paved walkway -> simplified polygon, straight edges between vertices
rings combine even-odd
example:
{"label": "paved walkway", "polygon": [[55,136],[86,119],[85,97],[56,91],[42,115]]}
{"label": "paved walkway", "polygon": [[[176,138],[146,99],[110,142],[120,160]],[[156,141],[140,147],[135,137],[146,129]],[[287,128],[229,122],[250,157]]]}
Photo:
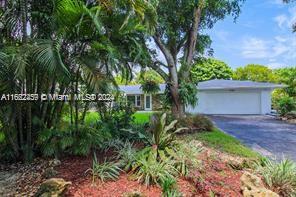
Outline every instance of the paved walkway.
{"label": "paved walkway", "polygon": [[284,156],[293,160],[296,161],[296,124],[289,124],[269,116],[262,116],[222,115],[212,115],[208,116],[213,120],[217,127],[221,129],[225,132],[235,137],[241,141],[248,146],[266,156],[277,157],[275,158],[280,159]]}

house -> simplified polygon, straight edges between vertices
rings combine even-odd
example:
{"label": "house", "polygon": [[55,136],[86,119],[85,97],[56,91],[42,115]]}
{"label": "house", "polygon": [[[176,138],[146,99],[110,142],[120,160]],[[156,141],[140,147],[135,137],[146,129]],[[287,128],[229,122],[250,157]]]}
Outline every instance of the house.
{"label": "house", "polygon": [[154,94],[147,94],[142,91],[141,86],[142,85],[123,85],[119,86],[120,91],[124,92],[126,94],[127,98],[128,101],[133,104],[133,105],[137,110],[144,111],[154,111],[161,110],[162,107],[161,102],[161,97],[164,93],[166,85],[164,84],[160,84],[159,86],[160,90],[158,93]]}
{"label": "house", "polygon": [[[198,96],[197,94],[198,103],[196,107],[186,106],[185,112],[196,114],[196,113],[209,114],[267,114],[271,112],[271,93],[274,89],[286,87],[283,85],[278,84],[247,81],[225,80],[211,80],[198,83]],[[161,104],[160,99],[165,89],[165,84],[161,84],[159,93],[155,95],[145,94],[142,91],[140,85],[126,86],[120,86],[121,90],[126,93],[128,100],[133,103],[138,110],[143,110],[148,111],[161,109]]]}

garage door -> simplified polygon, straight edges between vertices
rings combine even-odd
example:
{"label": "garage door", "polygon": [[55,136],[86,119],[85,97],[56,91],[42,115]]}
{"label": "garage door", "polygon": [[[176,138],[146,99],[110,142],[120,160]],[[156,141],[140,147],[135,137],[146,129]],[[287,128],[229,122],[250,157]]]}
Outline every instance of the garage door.
{"label": "garage door", "polygon": [[200,113],[211,114],[261,114],[261,91],[206,91],[204,92],[200,92],[199,97],[199,103],[196,110]]}

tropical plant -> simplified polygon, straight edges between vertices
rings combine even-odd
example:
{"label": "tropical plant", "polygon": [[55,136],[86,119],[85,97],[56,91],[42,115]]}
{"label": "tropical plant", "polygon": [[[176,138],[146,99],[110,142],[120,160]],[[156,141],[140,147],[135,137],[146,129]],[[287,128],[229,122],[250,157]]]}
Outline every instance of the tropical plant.
{"label": "tropical plant", "polygon": [[167,117],[166,113],[165,113],[161,115],[159,114],[155,114],[151,116],[149,132],[150,131],[152,135],[152,137],[150,140],[151,145],[155,147],[157,151],[160,150],[165,150],[165,148],[172,146],[175,140],[175,135],[179,132],[188,128],[181,128],[175,129],[175,127],[178,121],[176,120],[172,121],[170,124],[166,125],[166,117]]}
{"label": "tropical plant", "polygon": [[186,176],[189,174],[189,170],[195,168],[199,168],[200,166],[199,159],[198,161],[198,156],[202,151],[203,150],[201,144],[196,144],[192,141],[185,145],[184,142],[180,141],[175,147],[175,149],[168,149],[167,151],[168,155],[172,157],[174,164],[175,167],[182,176]]}
{"label": "tropical plant", "polygon": [[285,96],[279,99],[276,107],[281,115],[283,115],[283,116],[290,112],[293,112],[291,111],[296,110],[296,101],[293,97]]}
{"label": "tropical plant", "polygon": [[160,91],[160,88],[158,83],[152,80],[144,80],[141,85],[141,90],[142,88],[143,92],[148,93],[155,94]]}
{"label": "tropical plant", "polygon": [[117,159],[118,159],[120,164],[123,166],[125,171],[129,171],[131,168],[134,162],[135,162],[137,150],[133,147],[133,144],[128,141],[126,141],[121,149],[117,149],[116,154],[117,152]]}
{"label": "tropical plant", "polygon": [[96,155],[94,153],[93,165],[92,163],[92,168],[87,170],[86,172],[91,172],[93,183],[97,177],[98,178],[103,182],[104,182],[108,180],[117,180],[120,174],[121,170],[118,163],[105,161],[101,163],[98,162],[97,159]]}
{"label": "tropical plant", "polygon": [[191,70],[191,77],[193,82],[197,84],[199,82],[215,79],[231,79],[232,77],[232,70],[227,64],[222,61],[211,58],[205,59],[207,58],[199,58],[194,65]]}
{"label": "tropical plant", "polygon": [[173,165],[172,161],[169,159],[159,160],[157,151],[152,147],[147,147],[140,151],[137,155],[135,162],[133,163],[131,172],[132,172],[134,177],[139,181],[143,182],[145,185],[149,185],[156,184],[161,185],[161,184],[165,179],[170,178],[174,178],[175,175],[177,175],[177,172]]}
{"label": "tropical plant", "polygon": [[101,148],[101,144],[106,140],[110,139],[110,134],[95,129],[91,127],[85,126],[79,126],[79,129],[69,127],[65,130],[51,129],[45,129],[41,131],[38,137],[37,142],[38,146],[41,147],[42,153],[46,156],[52,156],[59,157],[63,153],[67,153],[77,155],[88,155],[92,149],[93,150]]}
{"label": "tropical plant", "polygon": [[181,197],[182,195],[178,190],[176,184],[176,180],[172,178],[168,178],[164,180],[161,185],[162,189],[162,196],[165,197]]}
{"label": "tropical plant", "polygon": [[291,197],[295,196],[296,194],[296,165],[293,161],[286,159],[283,160],[279,163],[272,161],[269,159],[265,159],[261,161],[261,165],[257,165],[257,171],[262,175],[265,182],[271,189],[282,196]]}

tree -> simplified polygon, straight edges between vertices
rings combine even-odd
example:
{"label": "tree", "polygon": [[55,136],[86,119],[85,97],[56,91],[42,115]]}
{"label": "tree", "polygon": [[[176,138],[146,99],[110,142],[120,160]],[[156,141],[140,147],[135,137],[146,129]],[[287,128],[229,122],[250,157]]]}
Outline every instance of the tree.
{"label": "tree", "polygon": [[235,70],[233,74],[233,79],[238,80],[248,80],[260,82],[274,82],[276,81],[276,77],[273,72],[272,70],[265,66],[261,65],[254,64],[250,64],[244,67],[240,67]]}
{"label": "tree", "polygon": [[231,79],[232,77],[232,71],[231,69],[227,64],[222,61],[211,58],[208,59],[202,58],[198,60],[197,60],[195,64],[192,68],[191,71],[191,75],[192,81],[196,83],[213,79]]}
{"label": "tree", "polygon": [[296,99],[296,67],[288,67],[284,68],[276,69],[274,72],[276,76],[277,80],[278,83],[282,83],[288,85],[288,87],[284,88],[284,90],[287,94],[289,96]]}
{"label": "tree", "polygon": [[[184,0],[180,1],[170,0],[160,0],[157,9],[158,21],[154,35],[151,38],[151,42],[146,42],[147,48],[150,48],[152,40],[154,42],[165,58],[165,62],[160,61],[155,55],[155,51],[151,51],[152,62],[149,66],[161,75],[166,82],[167,83],[172,105],[172,112],[176,118],[184,116],[184,104],[181,98],[179,89],[181,84],[190,83],[190,71],[195,58],[202,54],[209,45],[210,41],[209,37],[200,33],[202,29],[212,28],[217,21],[222,20],[228,15],[232,15],[236,18],[239,14],[241,5],[245,0]],[[178,69],[179,65],[181,64],[180,69]]]}
{"label": "tree", "polygon": [[[137,40],[142,40],[142,34],[153,31],[153,26],[155,11],[152,5],[143,0],[132,2],[128,0],[109,0],[103,1],[85,0],[60,0],[56,1],[40,0],[4,0],[0,5],[0,90],[1,94],[59,94],[104,93],[114,80],[113,73],[123,73],[129,76],[132,64],[145,64],[148,55],[140,48]],[[54,129],[59,126],[63,109],[65,102],[53,101],[42,101],[38,99],[34,101],[20,101],[1,100],[0,107],[0,123],[5,135],[6,144],[11,148],[15,158],[28,160],[32,159],[33,155],[39,152],[36,142],[38,134],[45,129]],[[70,107],[71,123],[77,132],[79,124],[83,124],[85,114],[90,103],[71,99],[69,103]],[[79,113],[83,114],[81,120]]]}

